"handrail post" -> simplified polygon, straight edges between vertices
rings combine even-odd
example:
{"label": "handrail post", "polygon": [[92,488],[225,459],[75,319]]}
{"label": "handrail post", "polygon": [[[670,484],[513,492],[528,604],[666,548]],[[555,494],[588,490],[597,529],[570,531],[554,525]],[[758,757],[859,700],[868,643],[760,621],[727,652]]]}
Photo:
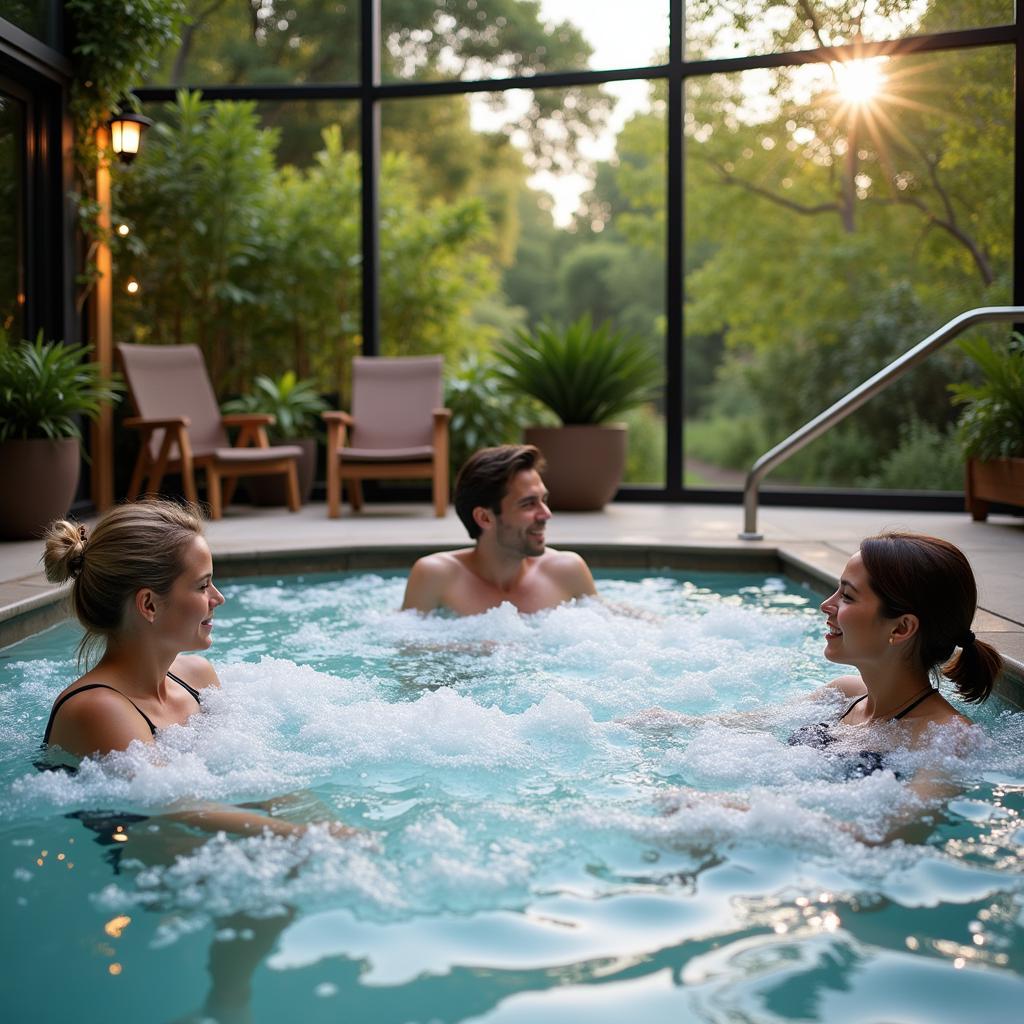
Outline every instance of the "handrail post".
{"label": "handrail post", "polygon": [[838,423],[940,348],[972,326],[989,322],[1019,322],[1024,319],[1024,306],[1004,307],[979,307],[962,313],[897,358],[790,435],[756,460],[747,475],[743,496],[744,516],[743,531],[738,534],[740,540],[761,540],[764,536],[756,531],[760,482],[767,473]]}

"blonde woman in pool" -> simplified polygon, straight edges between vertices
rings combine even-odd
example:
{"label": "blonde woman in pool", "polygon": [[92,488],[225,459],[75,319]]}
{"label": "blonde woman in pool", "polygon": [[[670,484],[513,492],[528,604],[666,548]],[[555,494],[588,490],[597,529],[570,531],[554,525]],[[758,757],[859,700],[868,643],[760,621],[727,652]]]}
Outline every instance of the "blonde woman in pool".
{"label": "blonde woman in pool", "polygon": [[76,615],[85,632],[79,648],[80,661],[101,646],[103,652],[94,666],[56,697],[43,741],[80,757],[125,749],[134,741],[152,743],[158,729],[185,722],[200,708],[202,690],[220,685],[216,673],[205,657],[182,654],[211,647],[215,611],[225,600],[212,581],[212,559],[199,516],[191,509],[164,501],[124,504],[105,515],[92,532],[64,520],[53,523],[47,534],[44,559],[48,578],[56,583],[72,579],[71,597]]}
{"label": "blonde woman in pool", "polygon": [[[44,560],[47,577],[54,582],[72,581],[71,602],[85,633],[79,647],[80,662],[99,650],[99,660],[55,698],[43,738],[44,747],[57,747],[76,757],[103,755],[128,748],[133,742],[152,744],[160,728],[184,724],[201,709],[204,692],[220,686],[216,671],[202,655],[183,653],[211,647],[215,613],[225,600],[214,584],[212,559],[197,509],[164,500],[151,500],[120,505],[104,515],[92,530],[64,520],[53,523],[46,534]],[[270,831],[284,835],[302,830],[300,825],[233,807],[204,807],[187,811],[187,823],[235,832]],[[331,830],[342,835],[351,830],[332,822]]]}

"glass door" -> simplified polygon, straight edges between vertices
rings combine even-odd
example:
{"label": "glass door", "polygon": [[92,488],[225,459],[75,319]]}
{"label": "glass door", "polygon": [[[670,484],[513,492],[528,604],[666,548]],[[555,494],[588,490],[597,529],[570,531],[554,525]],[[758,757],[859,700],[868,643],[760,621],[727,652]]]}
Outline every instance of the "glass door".
{"label": "glass door", "polygon": [[17,340],[25,335],[24,315],[26,298],[25,275],[25,243],[24,230],[26,199],[25,192],[26,112],[24,103],[0,88],[0,252],[5,253],[0,263],[0,339]]}

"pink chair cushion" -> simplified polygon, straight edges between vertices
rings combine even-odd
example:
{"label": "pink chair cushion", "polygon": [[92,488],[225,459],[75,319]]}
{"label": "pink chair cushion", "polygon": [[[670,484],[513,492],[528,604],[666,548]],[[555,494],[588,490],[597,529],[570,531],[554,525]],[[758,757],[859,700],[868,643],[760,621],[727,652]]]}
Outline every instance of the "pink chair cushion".
{"label": "pink chair cushion", "polygon": [[300,458],[303,450],[298,446],[290,445],[280,445],[266,448],[248,447],[241,448],[227,447],[214,449],[213,455],[218,463],[239,465],[244,464],[257,464],[283,458]]}
{"label": "pink chair cushion", "polygon": [[359,448],[340,448],[340,456],[343,461],[355,462],[382,461],[429,461],[433,454],[433,447],[429,445],[400,448],[381,448],[377,449]]}
{"label": "pink chair cushion", "polygon": [[[407,458],[420,458],[424,448],[429,456],[433,441],[433,411],[443,405],[442,373],[443,363],[441,356],[391,358],[375,357],[357,357],[353,359],[352,414],[354,422],[350,439],[354,452],[416,451]],[[360,457],[378,459],[383,457],[394,458],[399,456],[374,454]]]}

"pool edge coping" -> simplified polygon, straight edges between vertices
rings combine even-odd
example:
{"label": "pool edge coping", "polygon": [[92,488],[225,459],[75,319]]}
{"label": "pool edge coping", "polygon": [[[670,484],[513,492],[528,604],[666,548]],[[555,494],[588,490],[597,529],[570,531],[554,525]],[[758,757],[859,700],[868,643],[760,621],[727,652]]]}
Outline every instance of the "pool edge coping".
{"label": "pool edge coping", "polygon": [[[819,552],[818,560],[785,544],[758,543],[741,547],[731,544],[663,544],[647,541],[589,542],[559,545],[580,553],[601,568],[657,568],[723,570],[781,571],[796,581],[831,589],[838,583],[838,573],[820,562],[837,557],[835,550],[821,544],[813,545]],[[261,551],[241,550],[214,552],[216,563],[231,575],[252,576],[287,572],[368,570],[374,568],[400,569],[409,567],[416,558],[433,551],[463,549],[465,543],[403,543],[383,544],[335,544]],[[63,605],[70,593],[70,584],[49,585],[42,571],[10,582],[31,588],[35,593],[0,607],[0,649],[65,620],[72,612]],[[1001,697],[1024,710],[1024,662],[1000,649],[1000,631],[975,630],[1002,654],[1006,667],[995,689]],[[1015,628],[1007,632],[1019,632],[1020,625],[979,605],[979,612]],[[672,561],[686,561],[686,565],[671,566]]]}

